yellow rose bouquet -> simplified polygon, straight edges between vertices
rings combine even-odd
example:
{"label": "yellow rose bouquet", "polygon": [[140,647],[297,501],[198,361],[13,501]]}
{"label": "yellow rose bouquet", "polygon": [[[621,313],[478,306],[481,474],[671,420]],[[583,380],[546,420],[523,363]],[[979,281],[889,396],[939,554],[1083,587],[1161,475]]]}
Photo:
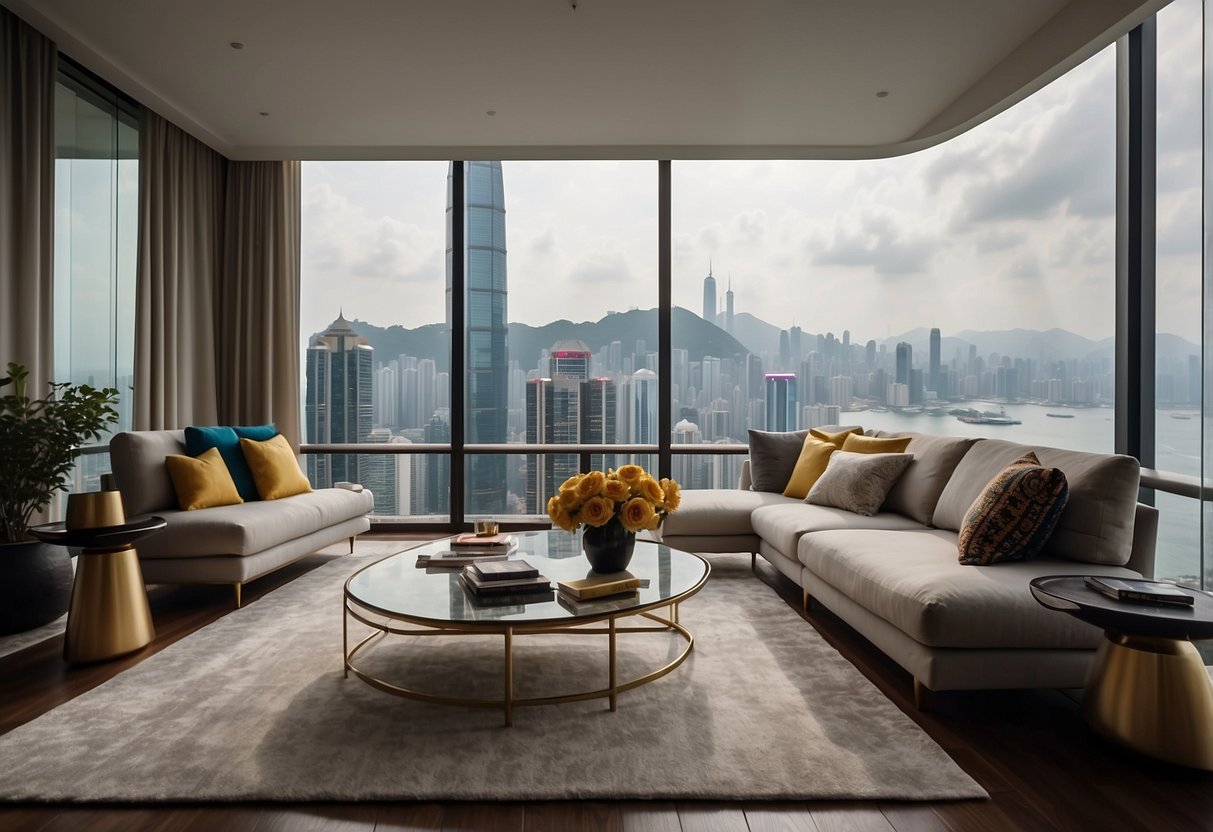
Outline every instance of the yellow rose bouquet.
{"label": "yellow rose bouquet", "polygon": [[667,514],[676,510],[680,503],[680,485],[671,479],[656,480],[639,465],[629,464],[605,473],[597,471],[576,475],[565,481],[547,504],[548,516],[556,526],[571,532],[584,524],[589,527],[600,528],[615,520],[628,532],[657,529]]}

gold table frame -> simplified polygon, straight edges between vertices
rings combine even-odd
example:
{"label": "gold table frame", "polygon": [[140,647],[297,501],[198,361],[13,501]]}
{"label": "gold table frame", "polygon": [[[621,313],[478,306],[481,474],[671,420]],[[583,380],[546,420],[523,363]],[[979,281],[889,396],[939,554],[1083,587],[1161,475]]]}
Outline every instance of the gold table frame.
{"label": "gold table frame", "polygon": [[[656,680],[670,673],[686,660],[694,648],[694,636],[679,620],[679,604],[697,593],[706,583],[711,572],[711,565],[704,560],[704,575],[690,589],[660,601],[627,609],[574,617],[564,620],[528,622],[440,622],[376,608],[351,596],[349,590],[350,577],[343,587],[343,639],[344,679],[351,673],[374,688],[401,697],[433,704],[503,710],[505,727],[513,726],[513,710],[518,707],[550,705],[604,698],[609,699],[609,711],[617,711],[619,694]],[[415,636],[502,635],[504,649],[503,696],[499,699],[447,696],[425,692],[394,684],[357,667],[353,661],[360,651],[390,634]],[[515,636],[538,634],[608,635],[608,685],[603,688],[549,696],[517,698],[513,691],[513,641]],[[685,647],[673,660],[655,670],[621,682],[617,672],[617,635],[652,632],[675,633],[685,641]],[[349,626],[350,617],[376,630],[350,647]],[[655,626],[618,626],[618,619],[640,617],[653,621]],[[387,617],[387,621],[373,620],[367,613]],[[664,617],[655,612],[668,608],[669,612]],[[409,629],[397,626],[396,622],[412,625]],[[606,627],[587,627],[604,622]]]}

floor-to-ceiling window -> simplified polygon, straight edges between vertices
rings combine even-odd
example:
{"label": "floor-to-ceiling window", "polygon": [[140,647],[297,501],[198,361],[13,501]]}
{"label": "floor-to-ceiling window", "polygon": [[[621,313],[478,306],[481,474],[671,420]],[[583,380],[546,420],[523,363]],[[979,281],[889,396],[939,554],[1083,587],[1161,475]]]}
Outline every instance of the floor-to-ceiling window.
{"label": "floor-to-ceiling window", "polygon": [[[1112,451],[1115,248],[1115,59],[1113,46],[1012,108],[949,142],[910,156],[868,161],[675,162],[673,168],[673,301],[691,314],[674,317],[674,346],[715,333],[718,353],[675,351],[674,442],[744,441],[747,428],[785,430],[843,423],[883,429],[986,436],[1093,451]],[[731,485],[733,470],[713,482],[705,459],[682,464],[694,483]],[[796,406],[767,407],[786,398]]]}
{"label": "floor-to-ceiling window", "polygon": [[[54,328],[54,380],[119,389],[117,431],[131,428],[134,345],[134,325],[138,198],[138,114],[134,105],[75,67],[65,65],[61,70],[55,97],[56,160],[55,177]],[[109,469],[106,453],[82,455],[69,490],[97,489],[99,475]]]}

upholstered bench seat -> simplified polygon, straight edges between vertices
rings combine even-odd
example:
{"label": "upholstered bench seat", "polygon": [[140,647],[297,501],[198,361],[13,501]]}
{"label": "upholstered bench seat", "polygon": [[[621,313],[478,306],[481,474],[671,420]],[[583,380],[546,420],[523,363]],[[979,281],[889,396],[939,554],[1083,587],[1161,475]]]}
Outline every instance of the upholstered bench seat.
{"label": "upholstered bench seat", "polygon": [[752,519],[753,529],[762,539],[782,552],[794,552],[801,537],[807,533],[830,530],[862,529],[901,530],[920,530],[926,528],[921,524],[905,516],[891,512],[881,512],[871,517],[832,507],[807,504],[800,500],[788,500],[786,504],[766,505],[754,510]]}

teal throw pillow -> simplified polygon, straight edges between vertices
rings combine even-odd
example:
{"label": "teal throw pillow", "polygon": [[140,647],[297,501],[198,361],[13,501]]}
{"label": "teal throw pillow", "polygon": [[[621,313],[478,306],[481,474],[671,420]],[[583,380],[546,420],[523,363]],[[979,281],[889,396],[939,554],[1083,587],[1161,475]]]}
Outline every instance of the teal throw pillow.
{"label": "teal throw pillow", "polygon": [[190,426],[185,429],[186,450],[189,455],[195,457],[212,448],[216,448],[223,459],[242,499],[246,501],[260,500],[254,478],[240,446],[240,438],[246,438],[256,441],[266,441],[278,433],[275,424],[254,426]]}

